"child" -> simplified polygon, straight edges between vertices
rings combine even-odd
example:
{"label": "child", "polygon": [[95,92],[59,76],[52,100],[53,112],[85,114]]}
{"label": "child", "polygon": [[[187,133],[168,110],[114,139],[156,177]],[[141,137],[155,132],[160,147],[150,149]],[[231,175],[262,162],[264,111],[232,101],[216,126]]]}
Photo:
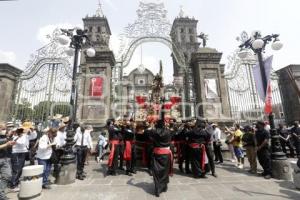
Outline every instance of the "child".
{"label": "child", "polygon": [[105,132],[101,132],[99,136],[98,145],[97,144],[98,149],[98,153],[97,162],[100,162],[98,161],[102,162],[103,160],[103,156],[105,152],[104,153],[105,149],[106,145],[107,147],[107,140],[105,136],[106,135]]}

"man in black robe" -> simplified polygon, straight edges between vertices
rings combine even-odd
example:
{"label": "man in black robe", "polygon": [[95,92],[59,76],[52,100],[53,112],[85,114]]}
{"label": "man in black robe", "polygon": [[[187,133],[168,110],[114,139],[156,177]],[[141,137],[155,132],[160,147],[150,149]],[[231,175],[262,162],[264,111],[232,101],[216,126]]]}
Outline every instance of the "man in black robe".
{"label": "man in black robe", "polygon": [[297,121],[295,121],[293,125],[294,125],[292,129],[291,130],[291,136],[293,140],[296,151],[297,157],[300,157],[300,129],[299,122]]}
{"label": "man in black robe", "polygon": [[155,187],[155,194],[158,198],[161,192],[166,192],[168,188],[167,184],[169,183],[169,173],[172,168],[171,163],[172,165],[172,153],[170,149],[171,135],[169,130],[164,127],[164,119],[162,116],[162,119],[157,122],[156,127],[152,134],[154,150],[153,148],[153,164],[152,171]]}
{"label": "man in black robe", "polygon": [[205,174],[206,174],[205,164],[206,156],[206,143],[209,139],[210,135],[209,134],[205,129],[205,125],[206,125],[204,121],[198,120],[194,129],[189,132],[188,142],[189,144],[190,150],[189,150],[192,169],[192,171],[194,178],[206,178]]}
{"label": "man in black robe", "polygon": [[133,175],[130,173],[136,173],[135,167],[136,161],[136,154],[135,139],[135,135],[131,126],[130,128],[130,124],[128,121],[127,124],[123,131],[124,131],[124,144],[125,146],[124,151],[124,155],[123,157],[126,162],[126,175],[131,176]]}
{"label": "man in black robe", "polygon": [[116,175],[116,170],[118,166],[119,145],[119,133],[121,130],[114,124],[114,120],[112,119],[107,122],[109,137],[110,153],[108,161],[108,168],[107,175]]}

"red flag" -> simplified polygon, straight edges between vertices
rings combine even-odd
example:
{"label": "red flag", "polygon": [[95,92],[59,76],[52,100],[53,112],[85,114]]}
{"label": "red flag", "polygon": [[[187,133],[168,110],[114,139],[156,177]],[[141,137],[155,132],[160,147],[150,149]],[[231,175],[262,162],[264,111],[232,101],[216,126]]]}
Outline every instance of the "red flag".
{"label": "red flag", "polygon": [[268,84],[266,96],[265,103],[265,113],[268,114],[272,113],[272,92],[271,83],[269,80]]}

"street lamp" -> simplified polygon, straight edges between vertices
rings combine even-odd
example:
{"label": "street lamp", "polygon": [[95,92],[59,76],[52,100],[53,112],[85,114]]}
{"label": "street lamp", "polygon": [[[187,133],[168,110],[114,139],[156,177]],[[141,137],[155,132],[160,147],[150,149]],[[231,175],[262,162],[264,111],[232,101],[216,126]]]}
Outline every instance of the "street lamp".
{"label": "street lamp", "polygon": [[63,185],[68,184],[75,182],[75,174],[76,170],[75,163],[75,156],[73,152],[72,148],[74,144],[74,138],[75,132],[77,127],[75,126],[76,116],[77,98],[76,100],[77,95],[76,86],[76,76],[78,68],[78,60],[80,51],[86,47],[86,46],[90,46],[90,47],[85,50],[86,55],[89,57],[95,57],[96,53],[95,49],[91,47],[92,46],[90,41],[87,35],[87,30],[83,30],[79,28],[72,29],[61,29],[62,34],[56,38],[60,44],[64,46],[69,45],[68,49],[65,51],[67,55],[72,56],[74,55],[74,60],[72,78],[72,82],[70,102],[71,108],[72,106],[71,113],[71,117],[67,129],[67,133],[66,144],[64,148],[64,153],[61,159],[62,168],[61,167],[59,176],[56,182]]}
{"label": "street lamp", "polygon": [[[283,44],[279,41],[278,36],[279,38],[279,34],[275,34],[269,35],[262,37],[260,32],[258,31],[254,31],[251,37],[239,46],[240,50],[241,49],[238,55],[241,59],[247,57],[247,50],[245,49],[250,49],[257,55],[259,64],[264,91],[265,97],[266,95],[266,91],[268,83],[267,76],[266,76],[262,53],[265,51],[265,48],[268,43],[273,41],[272,46],[271,46],[273,50],[280,50],[283,46]],[[270,131],[272,139],[271,138],[272,155],[272,159],[275,160],[287,160],[286,156],[282,151],[279,139],[279,136],[276,130],[274,121],[274,117],[273,113],[269,113],[269,121],[271,129]]]}

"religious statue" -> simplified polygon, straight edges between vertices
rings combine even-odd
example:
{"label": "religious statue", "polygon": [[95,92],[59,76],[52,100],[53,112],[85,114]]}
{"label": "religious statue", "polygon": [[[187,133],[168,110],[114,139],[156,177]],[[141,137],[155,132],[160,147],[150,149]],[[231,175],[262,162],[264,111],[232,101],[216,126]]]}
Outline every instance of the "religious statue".
{"label": "religious statue", "polygon": [[202,39],[202,44],[204,48],[206,47],[208,38],[208,35],[203,33],[202,31],[200,34],[201,35],[196,36],[201,39]]}
{"label": "religious statue", "polygon": [[152,91],[151,100],[152,101],[156,103],[159,103],[161,95],[162,95],[163,81],[163,77],[162,79],[163,74],[163,70],[162,61],[160,61],[160,70],[158,74],[156,74],[153,80],[152,87],[151,86]]}

